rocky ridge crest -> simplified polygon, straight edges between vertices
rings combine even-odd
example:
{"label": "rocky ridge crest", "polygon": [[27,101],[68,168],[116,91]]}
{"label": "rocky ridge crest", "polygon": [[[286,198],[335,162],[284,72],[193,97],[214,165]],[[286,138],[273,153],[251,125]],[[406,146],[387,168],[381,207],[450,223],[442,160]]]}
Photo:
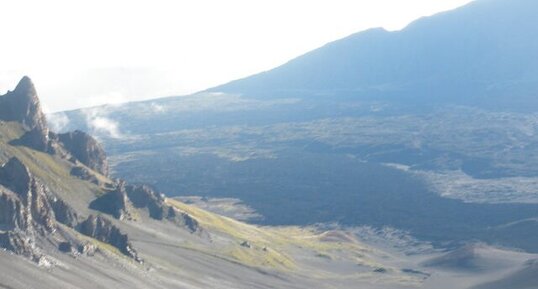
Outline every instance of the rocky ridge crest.
{"label": "rocky ridge crest", "polygon": [[104,149],[94,138],[81,131],[58,134],[49,131],[34,85],[28,77],[23,77],[15,90],[0,97],[0,121],[20,123],[25,132],[20,138],[8,143],[12,146],[25,146],[71,163],[70,175],[94,184],[101,192],[96,194],[95,200],[86,205],[97,213],[82,215],[37,177],[31,171],[16,155],[11,155],[8,161],[0,166],[0,247],[15,254],[22,255],[39,264],[53,264],[47,254],[50,245],[56,246],[58,251],[75,255],[85,254],[90,255],[96,251],[96,245],[81,237],[78,233],[113,246],[126,256],[137,262],[142,262],[127,235],[109,219],[108,214],[121,221],[137,221],[140,212],[146,212],[151,219],[169,221],[193,233],[201,230],[197,221],[189,215],[166,204],[164,196],[143,185],[130,185],[121,180],[111,181],[108,177],[109,169]]}
{"label": "rocky ridge crest", "polygon": [[19,82],[15,89],[0,97],[0,120],[9,121],[15,121],[21,123],[27,132],[18,140],[14,143],[20,145],[25,145],[40,151],[51,151],[52,149],[49,137],[49,132],[45,116],[42,111],[40,102],[35,88],[33,83],[29,77],[24,76]]}

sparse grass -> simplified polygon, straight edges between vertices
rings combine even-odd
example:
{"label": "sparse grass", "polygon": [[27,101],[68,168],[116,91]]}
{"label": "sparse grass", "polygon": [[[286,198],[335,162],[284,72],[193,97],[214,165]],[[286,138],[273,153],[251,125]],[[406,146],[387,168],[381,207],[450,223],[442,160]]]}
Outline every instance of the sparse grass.
{"label": "sparse grass", "polygon": [[[0,122],[0,165],[12,157],[16,157],[26,165],[32,174],[43,182],[53,192],[72,204],[79,204],[76,209],[86,210],[88,205],[84,202],[89,202],[97,195],[102,194],[103,189],[96,185],[73,176],[70,173],[74,165],[68,161],[60,158],[57,156],[42,152],[23,146],[15,146],[8,143],[15,139],[17,139],[24,134],[24,129],[19,123],[13,122]],[[105,183],[109,183],[112,181],[101,175],[95,173],[100,182]]]}
{"label": "sparse grass", "polygon": [[[212,233],[224,235],[232,240],[232,244],[224,248],[217,253],[246,265],[250,266],[283,270],[300,270],[297,260],[293,255],[294,248],[310,252],[312,256],[332,260],[344,259],[351,260],[359,265],[373,267],[379,266],[379,264],[367,257],[368,253],[374,253],[355,240],[343,238],[340,240],[327,238],[327,233],[321,232],[314,228],[288,227],[262,227],[240,222],[230,218],[218,215],[178,201],[173,199],[167,199],[167,203],[189,214],[197,220],[201,226]],[[252,248],[247,248],[240,245],[243,241],[248,241]]]}
{"label": "sparse grass", "polygon": [[0,139],[0,143],[8,143],[13,140],[20,138],[24,133],[24,129],[23,129],[22,125],[16,122],[8,122],[0,121],[0,132],[1,130]]}
{"label": "sparse grass", "polygon": [[297,268],[296,262],[289,256],[285,254],[279,252],[273,249],[266,249],[265,251],[261,248],[245,248],[238,246],[233,246],[225,251],[224,249],[224,254],[238,261],[242,264],[247,265],[253,267],[261,267],[279,269],[284,271],[293,270]]}
{"label": "sparse grass", "polygon": [[[227,217],[217,215],[172,199],[166,199],[169,204],[187,213],[196,219],[202,227],[214,233],[223,234],[232,239],[234,243],[220,251],[221,255],[232,259],[242,264],[255,267],[266,267],[283,270],[291,270],[295,268],[295,263],[292,257],[278,250],[269,247],[277,244],[276,239],[272,238],[270,233],[259,227],[243,223]],[[251,243],[251,248],[242,247],[240,244],[245,241]]]}
{"label": "sparse grass", "polygon": [[[303,258],[318,259],[324,262],[336,262],[340,260],[351,261],[356,264],[373,268],[382,267],[368,256],[372,252],[354,239],[344,234],[322,232],[312,227],[264,227],[247,224],[230,218],[221,216],[183,203],[173,199],[166,199],[169,204],[189,214],[218,241],[207,244],[193,242],[181,244],[181,247],[193,250],[232,262],[255,268],[276,270],[286,272],[290,271],[313,278],[347,278],[347,276],[341,276],[325,272],[305,265]],[[56,156],[40,152],[21,146],[9,146],[9,141],[19,138],[24,132],[21,126],[15,123],[3,123],[0,127],[0,161],[5,161],[12,156],[16,156],[25,164],[35,176],[43,181],[53,191],[61,194],[61,198],[67,198],[70,204],[76,204],[77,208],[86,210],[88,201],[103,193],[103,188],[77,178],[70,175],[73,164]],[[79,239],[89,242],[94,245],[105,254],[127,260],[131,260],[113,246],[74,232]],[[94,173],[101,183],[108,183],[112,181],[101,175]],[[240,244],[246,241],[251,245],[245,247]],[[136,213],[133,217],[140,218]],[[227,209],[228,204],[222,206]]]}

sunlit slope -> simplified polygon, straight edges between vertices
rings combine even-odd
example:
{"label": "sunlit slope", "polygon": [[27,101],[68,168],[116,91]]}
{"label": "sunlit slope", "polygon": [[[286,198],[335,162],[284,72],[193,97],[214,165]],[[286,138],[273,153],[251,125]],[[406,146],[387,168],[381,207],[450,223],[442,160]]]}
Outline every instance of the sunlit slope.
{"label": "sunlit slope", "polygon": [[[128,284],[134,284],[142,276],[149,273],[146,285],[150,287],[163,283],[162,288],[174,288],[180,284],[187,284],[193,288],[208,288],[222,282],[228,284],[224,288],[261,288],[269,283],[294,284],[292,288],[310,288],[312,283],[321,282],[318,288],[329,288],[335,284],[340,288],[349,288],[358,282],[365,284],[380,283],[382,287],[373,286],[373,288],[418,286],[422,281],[414,275],[404,273],[398,268],[384,265],[382,259],[391,257],[359,242],[353,234],[335,230],[325,231],[312,227],[262,227],[248,224],[209,212],[173,199],[166,199],[167,203],[195,220],[199,229],[194,233],[172,222],[152,220],[145,210],[132,211],[134,218],[130,220],[116,220],[105,214],[121,231],[126,233],[146,263],[140,264],[122,254],[116,247],[86,236],[62,224],[58,228],[75,237],[94,245],[98,250],[95,256],[75,259],[53,247],[42,248],[61,266],[69,266],[81,278],[96,279],[79,284],[82,289],[95,285],[114,286],[109,281],[116,276],[131,278]],[[99,180],[98,184],[71,175],[74,164],[56,154],[49,154],[10,143],[24,135],[24,130],[20,124],[13,122],[0,122],[0,163],[4,163],[13,156],[19,158],[39,180],[82,215],[98,215],[104,213],[90,209],[87,205],[106,192],[106,187],[114,181],[88,168],[89,172]],[[50,272],[33,269],[33,263],[16,262],[14,266],[21,272],[30,271],[34,274],[51,274],[52,278],[45,281],[70,286],[79,281],[63,270],[54,269]],[[107,268],[107,279],[98,279],[94,273],[100,267]],[[37,286],[34,279],[20,283],[24,286]],[[6,275],[0,275],[9,279],[9,284],[16,284]],[[211,275],[212,281],[204,280]],[[102,262],[112,264],[106,266]]]}
{"label": "sunlit slope", "polygon": [[[173,199],[167,199],[168,203],[194,217],[205,228],[210,232],[213,240],[213,246],[207,253],[214,254],[235,262],[263,269],[270,269],[293,273],[319,279],[338,279],[361,280],[383,279],[383,283],[389,283],[393,282],[409,285],[416,284],[420,281],[413,276],[402,274],[399,269],[384,266],[380,260],[390,257],[381,251],[374,249],[359,242],[355,236],[348,232],[336,230],[323,231],[314,227],[297,227],[293,226],[279,227],[270,227],[251,225],[209,212]],[[204,250],[202,246],[192,244],[193,248]],[[346,268],[339,270],[330,267],[332,266]],[[383,274],[375,273],[380,271],[386,272]]]}
{"label": "sunlit slope", "polygon": [[[71,162],[56,155],[38,151],[25,146],[9,144],[10,142],[20,138],[25,132],[20,124],[16,122],[0,122],[0,163],[5,163],[10,157],[16,157],[22,161],[29,169],[32,173],[45,183],[49,188],[59,195],[62,199],[70,204],[77,210],[85,213],[89,212],[87,204],[97,196],[103,193],[103,186],[113,181],[88,168],[88,171],[96,177],[102,185],[100,186],[73,176],[70,173],[74,166]],[[84,166],[79,163],[78,166]]]}

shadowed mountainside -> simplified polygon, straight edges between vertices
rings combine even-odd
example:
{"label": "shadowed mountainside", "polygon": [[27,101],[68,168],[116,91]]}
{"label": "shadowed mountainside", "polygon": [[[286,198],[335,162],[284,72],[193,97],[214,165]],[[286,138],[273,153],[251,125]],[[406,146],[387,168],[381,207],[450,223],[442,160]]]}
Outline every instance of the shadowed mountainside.
{"label": "shadowed mountainside", "polygon": [[275,69],[213,88],[208,91],[232,93],[265,98],[299,96],[311,98],[339,97],[396,101],[411,106],[438,103],[477,105],[481,107],[526,110],[537,105],[535,93],[538,82],[538,57],[532,57],[538,50],[538,21],[534,15],[538,8],[538,2],[531,0],[478,0],[458,9],[415,21],[403,30],[394,32],[377,29],[361,32],[331,43],[297,58]]}

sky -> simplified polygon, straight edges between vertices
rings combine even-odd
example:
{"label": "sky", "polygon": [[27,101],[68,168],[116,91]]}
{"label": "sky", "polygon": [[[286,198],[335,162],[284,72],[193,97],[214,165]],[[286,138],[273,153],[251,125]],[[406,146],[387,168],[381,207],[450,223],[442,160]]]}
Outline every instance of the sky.
{"label": "sky", "polygon": [[372,27],[382,27],[391,31],[402,29],[413,20],[464,5],[472,0],[225,0],[91,0],[26,0],[8,1],[0,0],[0,24],[2,28],[0,50],[0,95],[12,89],[23,75],[29,75],[34,82],[45,110],[51,112],[105,104],[189,94],[275,67],[324,44]]}

